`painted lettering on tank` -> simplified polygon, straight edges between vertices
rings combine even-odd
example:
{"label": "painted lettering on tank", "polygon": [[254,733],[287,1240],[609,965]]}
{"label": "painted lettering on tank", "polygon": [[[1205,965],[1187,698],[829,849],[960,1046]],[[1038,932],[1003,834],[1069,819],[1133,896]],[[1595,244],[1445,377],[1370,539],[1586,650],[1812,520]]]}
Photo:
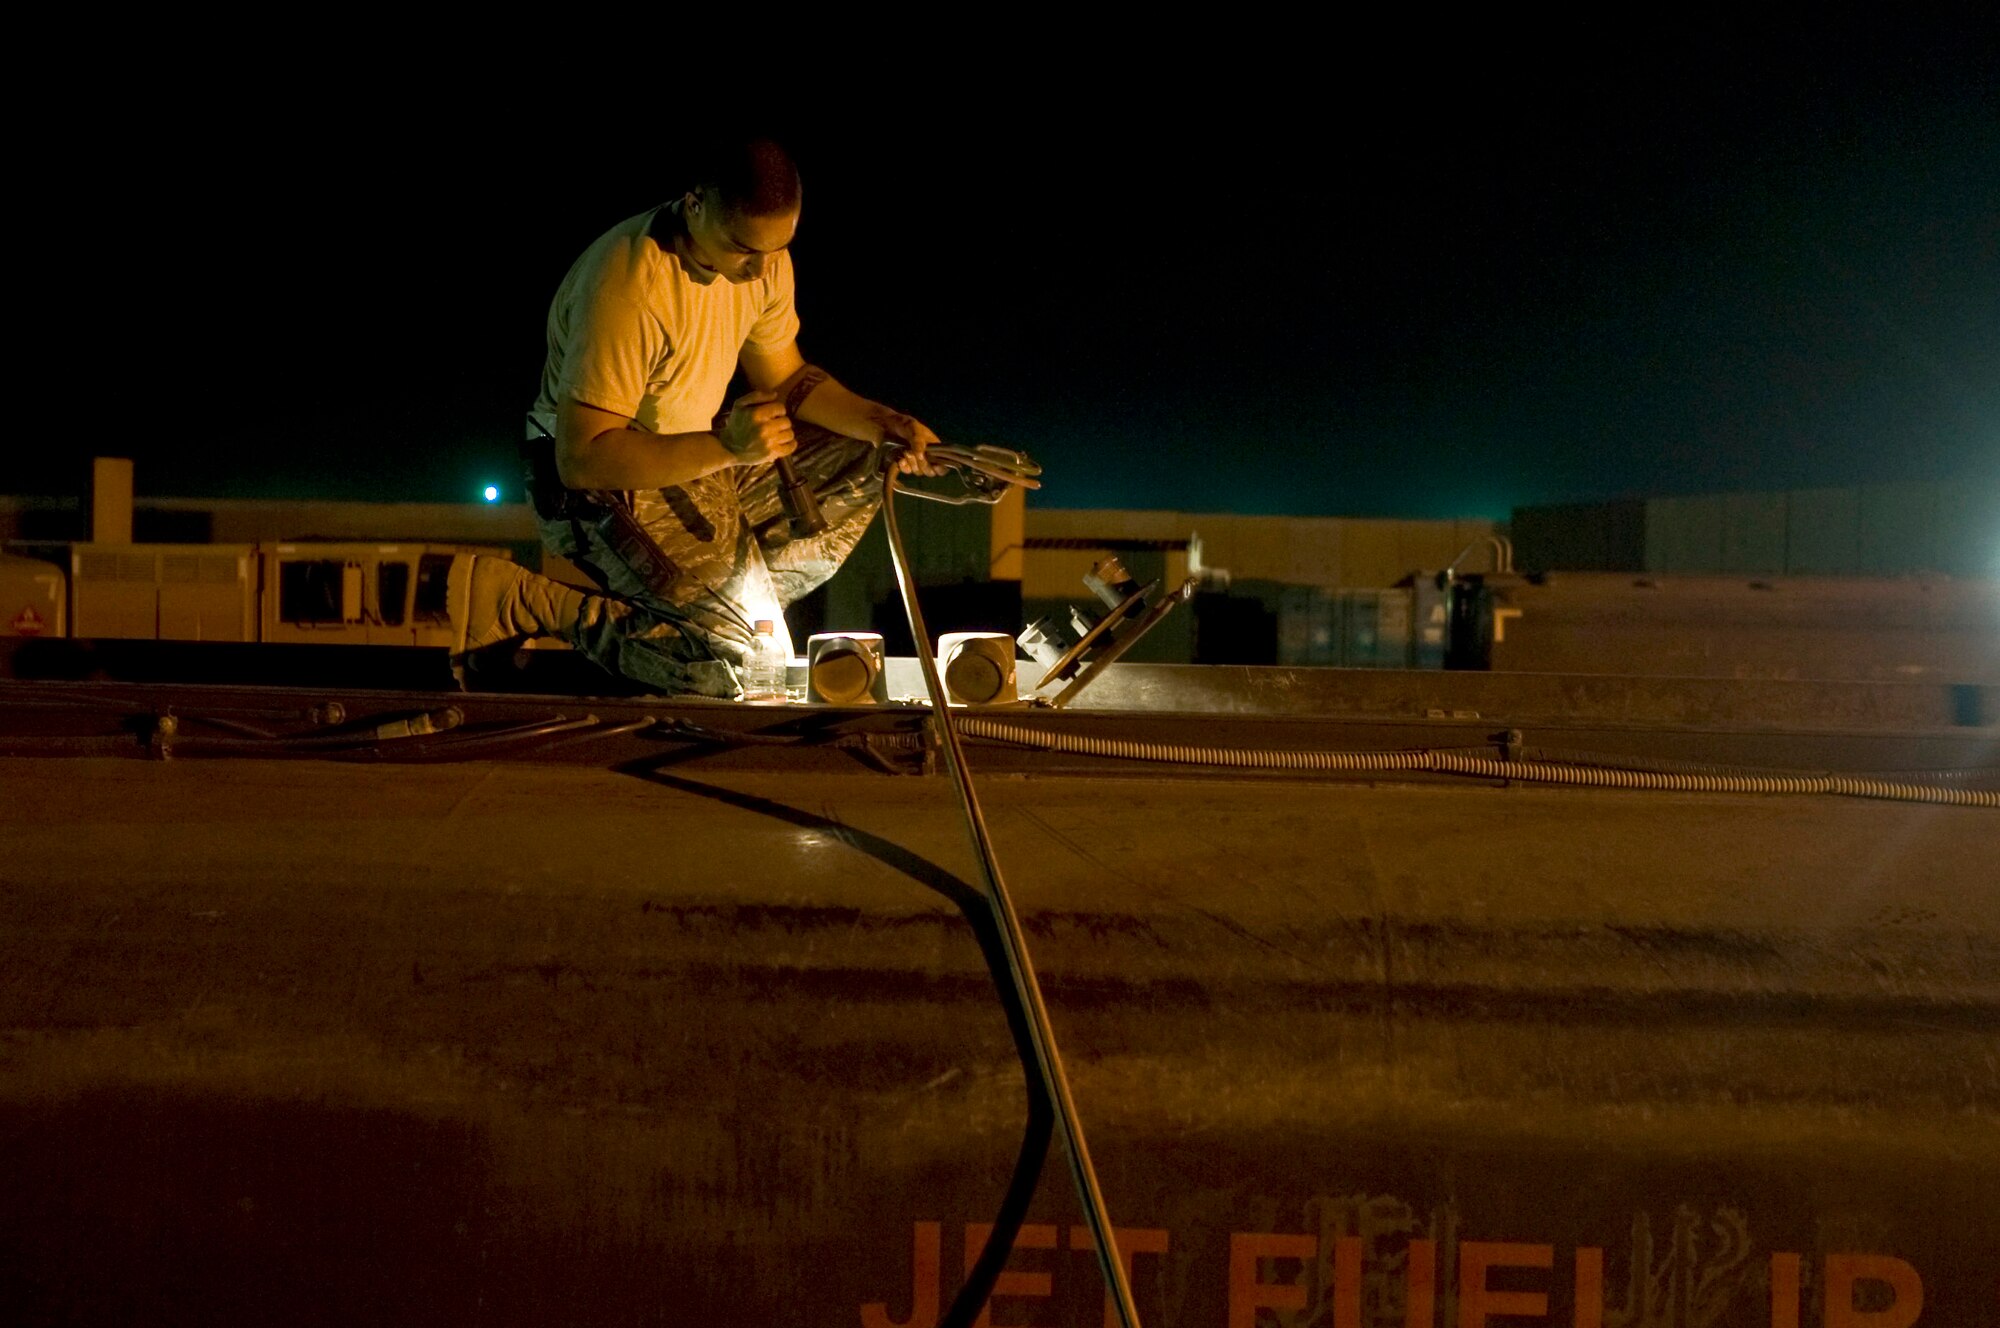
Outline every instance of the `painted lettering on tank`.
{"label": "painted lettering on tank", "polygon": [[[1635,1213],[1625,1256],[1608,1261],[1605,1246],[1459,1237],[1456,1214],[1446,1212],[1419,1226],[1409,1206],[1393,1199],[1348,1199],[1322,1231],[1234,1231],[1190,1247],[1167,1228],[1115,1228],[1114,1239],[1127,1279],[1135,1285],[1209,1285],[1222,1301],[1216,1328],[1256,1328],[1310,1324],[1344,1328],[1521,1328],[1537,1318],[1565,1328],[1722,1328],[1742,1322],[1746,1305],[1775,1328],[1918,1328],[1925,1302],[1923,1280],[1915,1264],[1897,1254],[1833,1251],[1818,1261],[1782,1249],[1754,1260],[1743,1214],[1727,1208],[1708,1215],[1682,1205],[1664,1242],[1654,1239],[1650,1214]],[[1002,1323],[1085,1323],[1082,1296],[1101,1296],[1104,1328],[1118,1324],[1116,1306],[1104,1288],[1089,1227],[1026,1224],[975,1328]],[[937,1328],[947,1289],[941,1282],[943,1245],[953,1226],[932,1220],[912,1223],[908,1293],[858,1306],[861,1328]],[[961,1279],[974,1267],[992,1228],[983,1222],[960,1223]],[[1197,1264],[1165,1276],[1159,1263],[1171,1253]]]}

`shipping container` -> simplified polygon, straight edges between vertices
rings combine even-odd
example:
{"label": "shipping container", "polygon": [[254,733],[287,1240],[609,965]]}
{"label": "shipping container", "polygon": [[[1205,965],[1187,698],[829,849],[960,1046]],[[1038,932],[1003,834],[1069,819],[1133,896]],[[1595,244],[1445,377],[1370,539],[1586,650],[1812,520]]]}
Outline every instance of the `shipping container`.
{"label": "shipping container", "polygon": [[257,602],[259,590],[255,547],[247,545],[119,544],[74,544],[70,554],[72,633],[77,638],[247,642],[257,640]]}
{"label": "shipping container", "polygon": [[[1442,667],[1446,641],[1443,595],[1434,590],[1419,603],[1420,576],[1397,588],[1339,590],[1306,586],[1283,586],[1277,597],[1277,663],[1281,665],[1362,668]],[[1425,632],[1416,631],[1419,614],[1424,618]]]}

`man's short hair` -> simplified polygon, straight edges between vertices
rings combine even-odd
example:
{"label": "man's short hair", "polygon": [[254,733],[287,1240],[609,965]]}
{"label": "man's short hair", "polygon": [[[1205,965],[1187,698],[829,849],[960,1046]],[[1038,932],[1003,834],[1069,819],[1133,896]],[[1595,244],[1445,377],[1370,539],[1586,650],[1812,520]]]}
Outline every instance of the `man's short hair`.
{"label": "man's short hair", "polygon": [[754,217],[785,215],[799,207],[801,192],[799,176],[792,158],[778,143],[764,136],[722,140],[710,145],[702,155],[697,176],[697,189],[714,191],[725,211],[732,215]]}

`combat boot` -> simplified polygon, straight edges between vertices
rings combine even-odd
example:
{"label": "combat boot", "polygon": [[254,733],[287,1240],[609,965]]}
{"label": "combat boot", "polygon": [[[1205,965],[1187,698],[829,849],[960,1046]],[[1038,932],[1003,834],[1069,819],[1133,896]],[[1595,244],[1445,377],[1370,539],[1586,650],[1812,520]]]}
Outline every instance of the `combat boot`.
{"label": "combat boot", "polygon": [[538,575],[506,559],[461,553],[454,558],[448,576],[448,606],[454,634],[454,657],[505,641],[551,636],[573,643],[581,627],[605,615],[610,603],[601,597]]}

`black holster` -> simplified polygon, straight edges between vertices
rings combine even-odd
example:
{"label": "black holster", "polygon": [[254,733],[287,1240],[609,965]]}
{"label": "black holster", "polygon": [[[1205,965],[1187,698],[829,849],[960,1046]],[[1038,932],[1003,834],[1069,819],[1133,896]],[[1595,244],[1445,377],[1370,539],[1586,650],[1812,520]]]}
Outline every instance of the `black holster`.
{"label": "black holster", "polygon": [[605,580],[587,560],[593,533],[662,601],[673,602],[670,592],[680,577],[680,569],[636,519],[628,494],[620,491],[573,489],[562,485],[555,457],[554,439],[546,437],[522,440],[521,449],[527,490],[536,515],[544,521],[569,523],[580,567],[603,585]]}

